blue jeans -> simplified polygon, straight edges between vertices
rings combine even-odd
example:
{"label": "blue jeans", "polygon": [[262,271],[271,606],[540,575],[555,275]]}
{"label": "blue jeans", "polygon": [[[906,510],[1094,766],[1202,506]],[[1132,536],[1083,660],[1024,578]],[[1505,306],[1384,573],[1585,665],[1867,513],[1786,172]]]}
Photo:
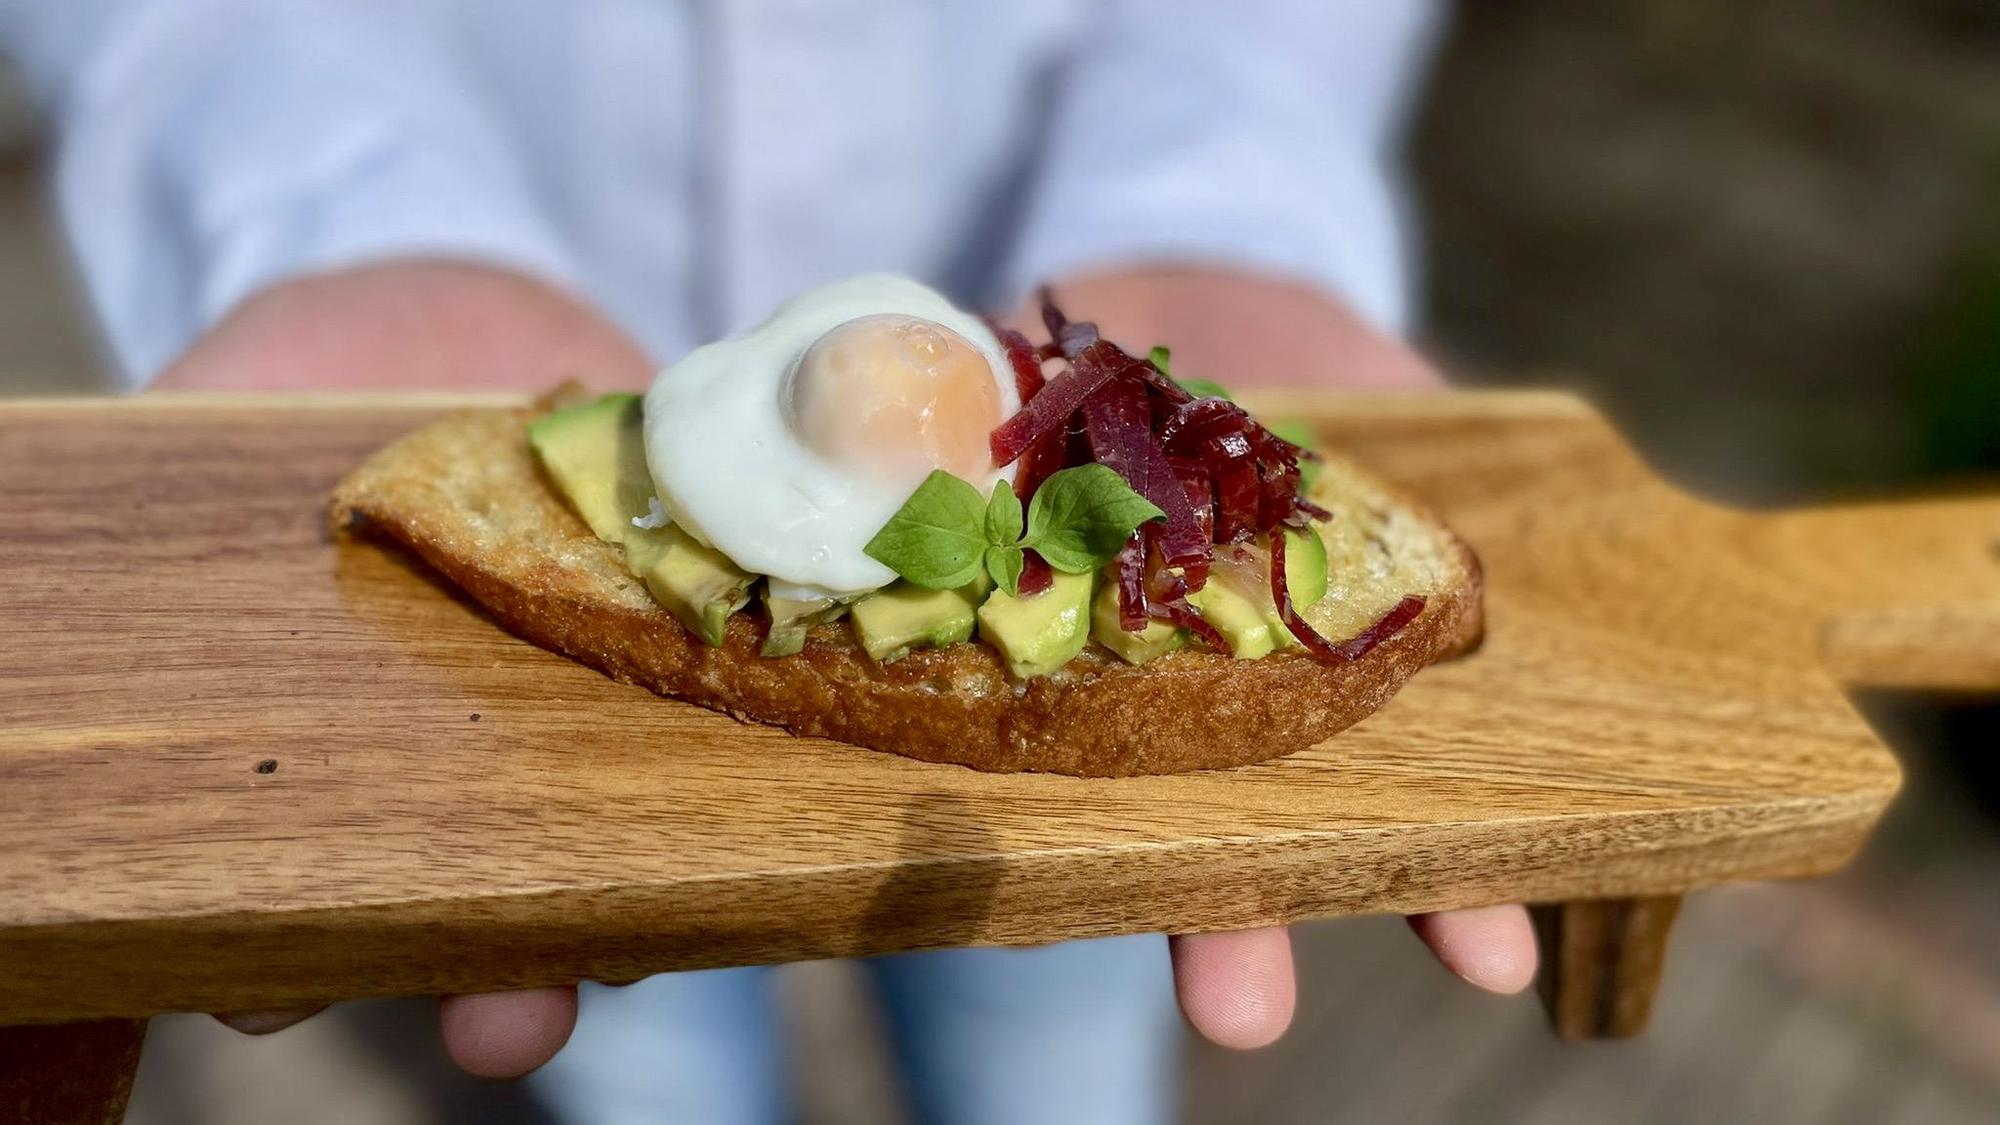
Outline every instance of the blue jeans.
{"label": "blue jeans", "polygon": [[[883,957],[863,962],[881,999],[915,1119],[925,1125],[1163,1125],[1172,1118],[1179,1029],[1164,938],[1145,935],[1026,949],[963,949]],[[666,974],[620,989],[585,984],[577,1032],[560,1056],[530,1079],[538,1096],[564,1120],[579,1125],[772,1125],[788,1120],[783,1052],[765,968]]]}

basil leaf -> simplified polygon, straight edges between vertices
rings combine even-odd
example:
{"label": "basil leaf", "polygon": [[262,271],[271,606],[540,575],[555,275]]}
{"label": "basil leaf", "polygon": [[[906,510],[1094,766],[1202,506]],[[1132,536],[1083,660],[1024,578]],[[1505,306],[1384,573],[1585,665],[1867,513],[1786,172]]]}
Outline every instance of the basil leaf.
{"label": "basil leaf", "polygon": [[1024,563],[1024,554],[1021,548],[1014,546],[992,546],[985,553],[985,567],[999,588],[1010,596],[1018,596],[1018,582]]}
{"label": "basil leaf", "polygon": [[1058,471],[1046,479],[1035,491],[1027,512],[1027,534],[1021,545],[1034,547],[1051,566],[1067,573],[1087,573],[1109,562],[1141,523],[1165,517],[1160,509],[1134,491],[1119,473],[1101,464],[1092,463]]}
{"label": "basil leaf", "polygon": [[1188,393],[1197,398],[1218,398],[1234,400],[1229,391],[1220,384],[1209,380],[1195,379],[1176,379],[1172,376],[1170,366],[1171,352],[1166,346],[1156,346],[1149,352],[1149,363]]}
{"label": "basil leaf", "polygon": [[917,586],[933,589],[953,589],[971,582],[979,572],[986,543],[983,528],[985,504],[972,484],[941,470],[934,470],[864,548],[866,554]]}
{"label": "basil leaf", "polygon": [[1190,394],[1197,398],[1219,398],[1232,401],[1232,394],[1220,384],[1209,380],[1195,379],[1176,380],[1177,384]]}
{"label": "basil leaf", "polygon": [[985,511],[984,530],[987,543],[994,546],[1010,546],[1018,542],[1023,532],[1023,513],[1022,506],[1009,481],[1000,480],[995,483]]}

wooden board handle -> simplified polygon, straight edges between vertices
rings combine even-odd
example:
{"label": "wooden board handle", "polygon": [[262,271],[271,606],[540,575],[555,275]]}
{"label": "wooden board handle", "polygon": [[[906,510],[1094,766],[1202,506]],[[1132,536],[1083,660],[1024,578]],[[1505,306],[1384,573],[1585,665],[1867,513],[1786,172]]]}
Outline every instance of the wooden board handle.
{"label": "wooden board handle", "polygon": [[1963,605],[1853,613],[1830,622],[1821,640],[1829,669],[1849,686],[1974,693],[2000,692],[2000,606]]}
{"label": "wooden board handle", "polygon": [[1566,1040],[1631,1037],[1645,1030],[1662,977],[1669,935],[1683,899],[1676,895],[1535,905],[1532,915],[1546,964],[1537,982],[1555,1032]]}
{"label": "wooden board handle", "polygon": [[1849,686],[1986,692],[2000,689],[2000,496],[1984,496],[1810,509],[1755,519],[1755,538],[1785,575],[1798,575],[1804,588],[1828,605],[1820,648],[1831,671]]}
{"label": "wooden board handle", "polygon": [[47,1125],[115,1125],[123,1121],[147,1026],[145,1021],[116,1019],[63,1025],[0,1028],[0,1120]]}

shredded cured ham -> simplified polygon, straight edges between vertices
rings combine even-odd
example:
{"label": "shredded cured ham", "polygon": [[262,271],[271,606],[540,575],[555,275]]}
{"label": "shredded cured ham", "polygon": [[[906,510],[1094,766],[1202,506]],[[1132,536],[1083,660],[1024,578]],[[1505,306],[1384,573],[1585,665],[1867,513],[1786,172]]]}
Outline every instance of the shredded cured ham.
{"label": "shredded cured ham", "polygon": [[[1013,487],[1025,505],[1051,473],[1091,461],[1110,467],[1166,515],[1136,530],[1114,563],[1122,628],[1137,631],[1153,620],[1169,621],[1225,652],[1225,639],[1187,600],[1204,585],[1218,549],[1270,537],[1272,591],[1281,619],[1311,655],[1330,664],[1357,660],[1420,615],[1426,600],[1412,594],[1358,636],[1337,643],[1321,636],[1297,613],[1286,584],[1282,528],[1303,528],[1329,514],[1301,496],[1300,462],[1316,456],[1261,426],[1242,408],[1222,397],[1196,397],[1148,360],[1133,356],[1101,336],[1095,323],[1070,321],[1044,289],[1041,313],[1051,342],[1037,347],[1018,331],[998,333],[1015,375],[1023,407],[993,431],[989,443],[996,467],[1017,464]],[[1019,588],[1029,594],[1047,588],[1052,579],[1047,563],[1031,550],[1025,558]],[[1045,378],[1043,363],[1063,359],[1064,370]]]}

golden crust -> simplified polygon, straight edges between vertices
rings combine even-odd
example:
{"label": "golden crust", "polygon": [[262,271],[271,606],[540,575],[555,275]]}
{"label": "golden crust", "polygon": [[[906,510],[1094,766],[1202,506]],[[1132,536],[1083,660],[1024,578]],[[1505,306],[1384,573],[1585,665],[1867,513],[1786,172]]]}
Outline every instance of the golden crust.
{"label": "golden crust", "polygon": [[330,512],[336,533],[379,533],[406,546],[485,606],[505,627],[528,640],[658,693],[753,720],[915,758],[994,771],[1045,771],[1090,776],[1160,774],[1252,763],[1310,746],[1376,711],[1422,666],[1476,646],[1482,629],[1481,577],[1475,555],[1420,506],[1344,464],[1339,468],[1408,516],[1438,556],[1439,581],[1419,618],[1358,661],[1338,668],[1286,651],[1248,662],[1191,646],[1136,668],[1094,644],[1058,674],[1021,683],[1010,681],[993,649],[979,642],[917,652],[885,667],[867,659],[843,622],[816,628],[797,656],[771,660],[757,654],[766,623],[755,612],[736,615],[723,646],[704,645],[657,605],[624,568],[621,550],[597,540],[544,481],[524,438],[533,409],[459,412],[378,452],[336,488]]}

